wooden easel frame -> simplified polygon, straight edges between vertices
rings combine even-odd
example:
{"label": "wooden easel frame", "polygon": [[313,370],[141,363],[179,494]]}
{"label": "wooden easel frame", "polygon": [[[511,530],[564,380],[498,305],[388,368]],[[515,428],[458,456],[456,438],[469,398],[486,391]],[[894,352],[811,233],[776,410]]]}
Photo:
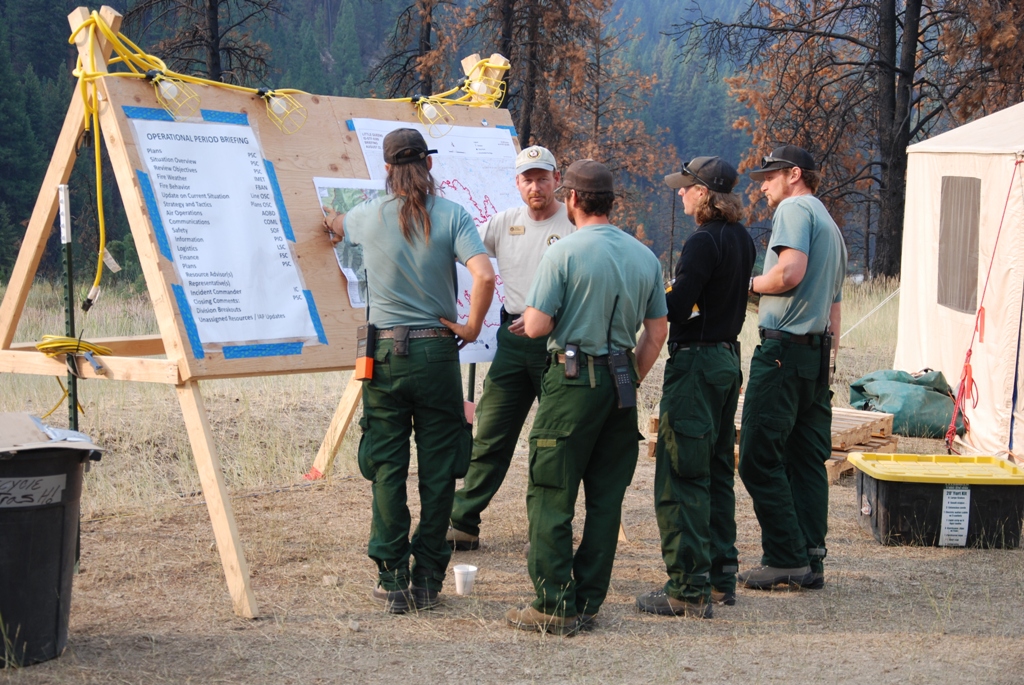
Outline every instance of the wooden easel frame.
{"label": "wooden easel frame", "polygon": [[[332,344],[320,346],[299,358],[225,363],[223,356],[198,360],[186,336],[167,278],[174,267],[161,257],[139,189],[133,147],[118,103],[129,97],[142,106],[153,99],[151,86],[146,94],[140,81],[121,79],[98,79],[100,127],[135,242],[160,331],[158,335],[89,339],[113,351],[99,358],[104,368],[98,372],[85,362],[78,365],[82,379],[147,382],[174,385],[177,393],[235,613],[253,619],[259,613],[235,519],[199,386],[199,380],[302,372],[351,370],[354,366],[354,342],[347,334],[363,321],[363,312],[346,309],[320,310]],[[58,210],[58,186],[68,181],[78,154],[78,145],[84,130],[85,104],[76,88],[32,213],[4,298],[0,306],[0,372],[61,377],[68,371],[63,356],[51,358],[38,351],[33,343],[12,343]],[[369,177],[361,154],[336,154],[325,172],[325,151],[318,145],[300,169],[278,166],[278,177],[291,174],[295,218],[309,231],[314,221],[319,235],[319,207],[314,204],[312,184],[303,179],[301,192],[295,189],[296,178],[314,170],[345,177]],[[339,124],[355,116],[415,122],[415,108],[405,104],[302,95],[304,105]],[[350,378],[307,479],[322,479],[328,472],[361,398],[361,383]],[[112,48],[98,31],[93,39],[85,29],[75,39],[83,64],[94,64],[95,71],[106,72]],[[334,258],[333,252],[311,252],[308,240],[299,254],[308,270],[321,275]],[[340,271],[310,289],[323,293],[344,292],[345,283]],[[488,125],[481,115],[463,107],[452,114],[457,125]],[[80,6],[67,17],[73,32],[90,20],[90,11]],[[123,17],[105,5],[98,15],[116,34]],[[508,111],[487,109],[487,116],[498,125],[512,128]],[[247,96],[241,110],[258,119],[255,107],[266,109],[257,96]],[[354,153],[359,145],[354,136],[344,135],[342,152]],[[217,87],[200,86],[215,104]]]}
{"label": "wooden easel frame", "polygon": [[[161,325],[162,335],[99,339],[92,341],[112,348],[113,355],[101,357],[105,373],[97,373],[87,364],[80,364],[82,378],[175,384],[235,612],[241,616],[254,619],[258,614],[257,602],[251,587],[248,568],[197,380],[182,380],[178,360],[172,350],[167,359],[149,359],[144,356],[165,354],[171,346],[165,344],[167,327]],[[0,372],[9,372],[59,376],[67,372],[63,360],[48,357],[37,351],[33,343],[11,345],[58,209],[58,185],[67,183],[77,157],[77,144],[84,130],[84,104],[76,89],[34,208],[0,311]],[[77,49],[86,64],[94,53],[97,71],[105,71],[112,48],[105,40],[90,41],[87,31],[78,34]],[[104,5],[99,14],[115,31],[119,30],[123,17],[110,7]],[[89,10],[79,7],[68,16],[72,32],[89,19]],[[105,139],[109,151],[113,148],[112,141]]]}

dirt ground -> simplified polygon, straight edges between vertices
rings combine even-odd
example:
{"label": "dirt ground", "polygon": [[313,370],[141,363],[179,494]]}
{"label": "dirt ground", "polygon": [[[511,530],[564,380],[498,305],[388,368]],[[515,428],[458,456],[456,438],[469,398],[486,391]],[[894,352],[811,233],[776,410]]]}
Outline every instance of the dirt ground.
{"label": "dirt ground", "polygon": [[[417,615],[389,616],[369,597],[376,572],[364,552],[370,523],[370,484],[356,477],[233,498],[263,618],[244,621],[233,614],[205,505],[199,498],[187,498],[155,510],[84,521],[82,535],[82,572],[75,580],[69,643],[64,656],[47,663],[0,673],[0,683],[194,683],[475,682],[890,683],[1024,683],[1024,551],[883,547],[857,525],[854,481],[848,477],[832,488],[826,588],[819,591],[740,591],[737,606],[716,608],[714,619],[705,621],[641,615],[634,610],[634,596],[663,584],[664,574],[651,496],[654,465],[643,449],[636,475],[625,499],[624,519],[629,541],[619,545],[610,593],[596,631],[568,639],[518,631],[505,626],[503,612],[530,601],[532,590],[522,550],[526,538],[524,453],[516,456],[507,483],[484,518],[482,550],[456,554],[452,563],[473,562],[481,568],[472,596],[456,596],[450,581],[442,608]],[[741,567],[759,561],[759,530],[744,489],[737,484]]]}

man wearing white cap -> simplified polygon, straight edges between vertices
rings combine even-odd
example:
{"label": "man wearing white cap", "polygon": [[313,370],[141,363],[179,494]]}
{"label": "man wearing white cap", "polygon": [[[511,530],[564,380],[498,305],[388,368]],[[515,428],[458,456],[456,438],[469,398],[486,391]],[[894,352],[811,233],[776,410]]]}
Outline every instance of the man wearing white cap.
{"label": "man wearing white cap", "polygon": [[461,489],[456,492],[447,541],[454,549],[464,551],[478,549],[481,514],[500,487],[508,470],[520,433],[533,402],[540,396],[542,376],[546,361],[546,340],[526,338],[522,316],[526,296],[541,258],[548,247],[576,230],[568,218],[565,205],[554,197],[561,178],[555,158],[549,150],[539,146],[531,146],[521,151],[516,160],[516,184],[525,205],[506,210],[492,217],[483,229],[483,242],[490,256],[496,257],[505,293],[502,311],[502,324],[497,334],[497,350],[486,378],[477,410],[477,428],[470,467]]}

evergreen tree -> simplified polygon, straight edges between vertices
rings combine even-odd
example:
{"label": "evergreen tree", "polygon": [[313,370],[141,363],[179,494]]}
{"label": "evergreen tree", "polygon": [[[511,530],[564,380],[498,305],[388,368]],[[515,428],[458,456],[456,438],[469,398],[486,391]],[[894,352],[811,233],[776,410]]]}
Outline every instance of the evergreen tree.
{"label": "evergreen tree", "polygon": [[27,109],[26,93],[12,69],[6,25],[0,24],[0,82],[6,85],[0,89],[0,130],[3,134],[0,138],[0,176],[4,181],[0,186],[0,203],[6,205],[10,221],[19,224],[29,218],[36,199],[44,165],[43,152],[34,133]]}
{"label": "evergreen tree", "polygon": [[360,97],[365,95],[365,77],[356,25],[355,2],[347,1],[341,4],[334,30],[334,37],[330,47],[332,94],[349,97]]}

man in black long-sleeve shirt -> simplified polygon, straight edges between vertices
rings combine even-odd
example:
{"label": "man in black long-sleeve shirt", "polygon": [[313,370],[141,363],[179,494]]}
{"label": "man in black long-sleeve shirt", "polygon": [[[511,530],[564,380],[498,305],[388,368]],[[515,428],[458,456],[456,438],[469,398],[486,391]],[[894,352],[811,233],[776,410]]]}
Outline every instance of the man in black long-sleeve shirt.
{"label": "man in black long-sleeve shirt", "polygon": [[731,192],[737,183],[736,169],[718,157],[698,157],[664,180],[671,187],[679,189],[686,214],[694,217],[699,228],[684,244],[667,297],[670,324],[669,347],[670,357],[666,365],[656,455],[655,504],[669,580],[662,589],[638,596],[637,608],[650,613],[711,618],[713,603],[734,604],[737,564],[734,482],[734,419],[742,378],[737,337],[744,321],[749,280],[755,257],[754,243],[740,222],[741,208],[738,196]]}

